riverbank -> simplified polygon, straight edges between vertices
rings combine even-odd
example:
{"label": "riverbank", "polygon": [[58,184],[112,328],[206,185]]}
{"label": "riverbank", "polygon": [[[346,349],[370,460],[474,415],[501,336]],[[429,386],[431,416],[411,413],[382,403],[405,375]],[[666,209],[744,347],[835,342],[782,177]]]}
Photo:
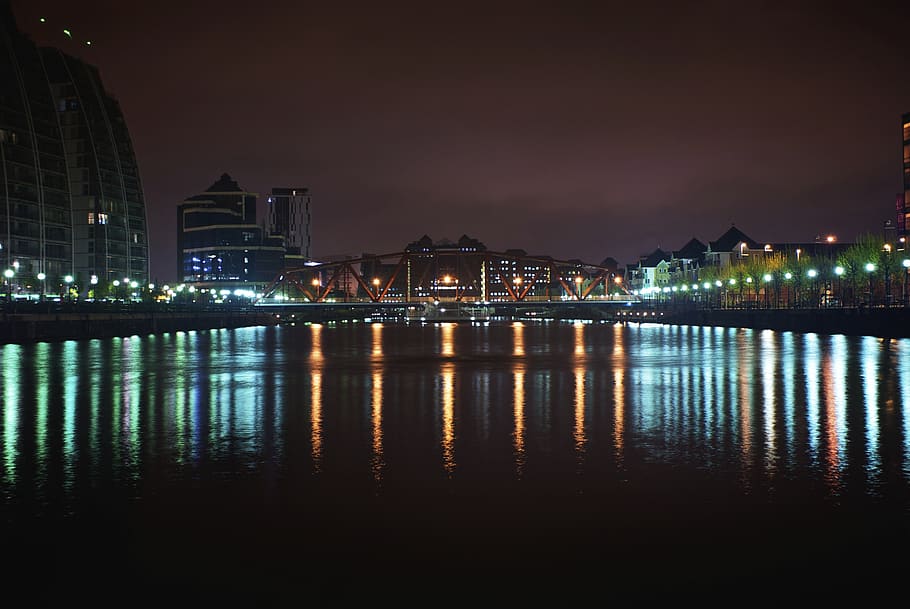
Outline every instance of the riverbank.
{"label": "riverbank", "polygon": [[50,342],[69,340],[118,337],[137,335],[146,335],[170,332],[268,325],[275,325],[278,320],[272,315],[258,311],[224,309],[224,310],[171,311],[146,310],[106,312],[62,311],[42,313],[0,313],[0,344],[13,343]]}
{"label": "riverbank", "polygon": [[[81,306],[40,312],[16,310],[0,313],[0,344],[71,340],[154,334],[170,332],[271,325],[290,322],[319,322],[364,320],[372,314],[368,310],[330,310],[315,308],[310,312],[302,311],[291,319],[260,310],[239,308],[161,309],[154,307],[125,307],[107,310],[93,309]],[[497,318],[505,320],[586,319],[624,323],[646,322],[685,325],[763,329],[808,333],[871,336],[882,338],[910,338],[910,308],[764,309],[726,309],[632,308],[612,309],[606,312],[600,306],[564,307],[558,311],[536,312],[531,317],[517,310]],[[394,316],[373,319],[391,322],[402,321]]]}

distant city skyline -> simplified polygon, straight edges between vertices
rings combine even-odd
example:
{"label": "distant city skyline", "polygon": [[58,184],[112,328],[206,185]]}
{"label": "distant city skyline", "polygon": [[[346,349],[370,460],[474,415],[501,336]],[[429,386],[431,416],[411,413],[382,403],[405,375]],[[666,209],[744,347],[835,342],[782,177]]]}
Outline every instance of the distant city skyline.
{"label": "distant city skyline", "polygon": [[225,172],[264,199],[272,187],[290,184],[310,189],[312,257],[391,251],[422,233],[453,240],[466,233],[497,249],[517,248],[595,263],[609,256],[624,265],[657,248],[678,249],[691,238],[710,239],[734,223],[757,239],[800,242],[828,232],[847,242],[895,217],[895,194],[902,192],[901,117],[910,110],[910,79],[903,77],[910,62],[909,8],[813,3],[737,6],[711,2],[662,9],[614,4],[548,7],[518,3],[460,3],[456,6],[395,3],[357,8],[291,4],[269,7],[231,2],[146,4],[11,0],[18,25],[38,43],[56,46],[97,66],[108,89],[120,103],[133,140],[149,214],[150,278],[174,280],[177,205]]}

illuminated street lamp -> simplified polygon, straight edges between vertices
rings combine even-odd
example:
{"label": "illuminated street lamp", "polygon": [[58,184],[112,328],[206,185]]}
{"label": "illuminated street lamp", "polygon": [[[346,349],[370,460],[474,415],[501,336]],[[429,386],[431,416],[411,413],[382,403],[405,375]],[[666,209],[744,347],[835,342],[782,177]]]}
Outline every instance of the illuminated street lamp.
{"label": "illuminated street lamp", "polygon": [[870,262],[865,264],[865,269],[869,275],[869,306],[871,306],[873,301],[873,274],[876,269],[876,265]]}
{"label": "illuminated street lamp", "polygon": [[11,298],[12,280],[15,274],[15,272],[11,269],[7,268],[4,272],[4,277],[6,278],[7,292],[7,302],[11,302]]}
{"label": "illuminated street lamp", "polygon": [[375,296],[378,298],[379,294],[379,287],[380,283],[381,283],[379,278],[372,278],[372,283],[374,287]]}
{"label": "illuminated street lamp", "polygon": [[44,272],[40,272],[37,274],[37,278],[41,283],[41,300],[44,300],[45,294],[45,285],[46,275]]}
{"label": "illuminated street lamp", "polygon": [[813,303],[817,305],[818,294],[817,279],[816,279],[818,274],[816,269],[810,269],[806,272],[808,277],[813,280]]}
{"label": "illuminated street lamp", "polygon": [[68,274],[64,277],[64,281],[66,285],[66,295],[65,300],[70,300],[70,291],[71,285],[73,281],[73,276]]}
{"label": "illuminated street lamp", "polygon": [[905,307],[907,304],[907,276],[910,271],[910,259],[905,258],[902,262],[902,266],[903,266],[905,270],[903,275],[902,290],[902,300]]}
{"label": "illuminated street lamp", "polygon": [[769,297],[770,283],[774,277],[769,273],[765,273],[763,276],[763,280],[765,285],[764,290],[765,296],[765,300],[766,308],[769,308]]}
{"label": "illuminated street lamp", "polygon": [[576,298],[581,301],[581,285],[583,280],[581,276],[577,276],[573,279],[576,285]]}
{"label": "illuminated street lamp", "polygon": [[834,270],[838,283],[838,294],[839,302],[840,306],[844,306],[843,305],[842,277],[845,271],[843,266],[837,265]]}

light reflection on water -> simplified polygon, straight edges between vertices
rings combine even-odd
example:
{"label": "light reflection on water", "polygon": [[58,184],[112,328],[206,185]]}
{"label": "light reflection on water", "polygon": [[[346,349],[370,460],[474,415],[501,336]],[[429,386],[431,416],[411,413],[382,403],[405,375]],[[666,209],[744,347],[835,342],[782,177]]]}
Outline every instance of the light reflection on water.
{"label": "light reflection on water", "polygon": [[2,496],[7,507],[22,501],[40,510],[68,510],[102,486],[132,493],[167,492],[169,481],[243,478],[269,471],[272,483],[287,493],[309,493],[307,475],[354,485],[363,471],[371,492],[392,493],[403,485],[456,483],[463,492],[479,492],[519,480],[527,485],[568,484],[595,488],[663,463],[684,471],[711,471],[719,494],[773,496],[786,481],[789,491],[906,502],[910,462],[910,341],[715,328],[565,323],[496,323],[480,325],[317,324],[0,347]]}

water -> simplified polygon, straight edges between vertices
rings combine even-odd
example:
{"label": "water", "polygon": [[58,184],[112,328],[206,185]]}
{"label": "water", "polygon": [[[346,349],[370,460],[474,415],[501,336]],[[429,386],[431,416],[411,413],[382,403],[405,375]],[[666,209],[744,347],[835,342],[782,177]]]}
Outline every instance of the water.
{"label": "water", "polygon": [[27,598],[103,599],[159,606],[181,599],[260,606],[270,603],[419,606],[447,604],[576,606],[700,587],[805,585],[813,596],[861,584],[867,596],[896,584],[907,565],[910,516],[910,341],[684,326],[493,322],[481,324],[334,324],[267,327],[0,347],[0,481],[6,581],[21,583]]}

